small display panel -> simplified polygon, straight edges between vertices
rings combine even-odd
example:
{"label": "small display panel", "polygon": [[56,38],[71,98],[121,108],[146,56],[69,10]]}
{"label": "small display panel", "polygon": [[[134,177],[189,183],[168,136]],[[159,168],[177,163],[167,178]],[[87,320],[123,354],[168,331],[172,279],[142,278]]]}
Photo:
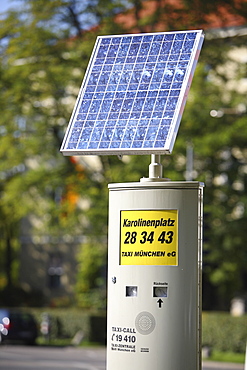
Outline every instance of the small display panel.
{"label": "small display panel", "polygon": [[153,297],[167,297],[167,291],[168,287],[153,287]]}
{"label": "small display panel", "polygon": [[138,292],[138,290],[137,286],[126,286],[126,297],[136,297]]}

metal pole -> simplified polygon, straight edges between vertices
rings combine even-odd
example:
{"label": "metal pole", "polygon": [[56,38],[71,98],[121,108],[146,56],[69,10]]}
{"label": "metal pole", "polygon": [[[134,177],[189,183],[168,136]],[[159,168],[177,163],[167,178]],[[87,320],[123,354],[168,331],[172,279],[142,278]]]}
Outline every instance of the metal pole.
{"label": "metal pole", "polygon": [[245,361],[245,366],[244,370],[247,370],[247,342],[246,344],[246,348]]}
{"label": "metal pole", "polygon": [[151,154],[151,164],[149,166],[149,178],[162,178],[163,167],[160,162],[160,155]]}
{"label": "metal pole", "polygon": [[187,144],[186,153],[186,181],[193,181],[193,147],[191,143],[189,143]]}

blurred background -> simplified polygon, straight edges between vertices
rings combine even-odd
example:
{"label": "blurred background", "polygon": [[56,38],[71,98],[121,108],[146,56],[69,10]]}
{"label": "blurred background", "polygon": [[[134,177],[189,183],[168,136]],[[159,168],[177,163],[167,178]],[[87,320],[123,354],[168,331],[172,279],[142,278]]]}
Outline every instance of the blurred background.
{"label": "blurred background", "polygon": [[[172,155],[162,157],[164,176],[174,180],[194,180],[205,182],[204,209],[203,312],[203,346],[244,354],[247,334],[246,304],[247,294],[247,121],[247,4],[245,0],[56,0],[15,0],[1,1],[0,10],[0,269],[0,307],[20,307],[33,313],[41,329],[45,319],[53,323],[49,338],[72,338],[82,331],[85,339],[105,343],[105,331],[107,250],[108,183],[136,181],[148,174],[149,156],[124,156],[121,162],[116,156],[64,157],[60,152],[60,147],[97,35],[196,29],[205,30],[205,39]],[[47,339],[44,326],[39,335]]]}

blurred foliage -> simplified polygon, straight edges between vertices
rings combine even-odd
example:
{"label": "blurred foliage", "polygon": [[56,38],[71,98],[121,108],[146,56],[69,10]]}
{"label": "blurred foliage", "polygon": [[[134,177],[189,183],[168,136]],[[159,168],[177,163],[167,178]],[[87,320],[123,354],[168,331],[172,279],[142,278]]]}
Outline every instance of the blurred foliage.
{"label": "blurred foliage", "polygon": [[[96,240],[94,244],[90,243],[85,243],[79,254],[79,258],[78,275],[76,286],[76,291],[78,299],[77,306],[84,308],[88,308],[88,309],[92,307],[100,309],[106,309],[106,253],[105,242],[100,243]],[[102,269],[105,269],[105,273],[103,273]]]}
{"label": "blurred foliage", "polygon": [[[66,338],[72,340],[78,332],[83,332],[83,342],[92,342],[104,344],[106,343],[106,311],[98,311],[74,309],[51,309],[47,308],[44,312],[44,309],[33,308],[30,309],[36,320],[40,330],[44,316],[49,319],[49,335],[44,339],[49,342],[55,339],[61,339]],[[40,337],[42,334],[40,331]]]}
{"label": "blurred foliage", "polygon": [[[60,145],[82,81],[97,35],[150,31],[207,27],[213,14],[224,28],[223,9],[245,21],[247,17],[246,1],[219,1],[184,0],[178,9],[171,1],[153,1],[157,8],[152,16],[144,12],[147,2],[136,0],[99,0],[89,1],[67,0],[20,0],[22,6],[7,13],[0,19],[0,97],[1,105],[0,128],[0,230],[2,237],[0,241],[0,287],[9,289],[18,283],[18,258],[21,231],[19,222],[28,215],[33,227],[32,232],[35,236],[84,236],[86,241],[78,254],[78,282],[75,289],[77,302],[82,307],[88,306],[90,300],[97,307],[104,307],[107,224],[108,183],[134,181],[148,175],[149,156],[124,156],[121,162],[117,157],[103,156],[97,159],[97,168],[83,159],[63,157],[59,151]],[[247,39],[246,35],[230,36],[213,36],[206,32],[206,36],[172,156],[163,156],[164,176],[174,180],[184,180],[186,168],[186,150],[189,144],[194,148],[194,179],[205,183],[204,282],[204,307],[227,309],[232,296],[245,294],[247,289],[247,255],[245,226],[247,221],[246,203],[247,165],[246,139],[247,135],[246,114],[246,91],[241,88],[241,82],[246,76],[246,65],[241,58],[236,58],[236,50],[244,52]],[[125,11],[132,23],[120,22],[116,15]],[[211,110],[224,112],[218,119],[210,114]]]}
{"label": "blurred foliage", "polygon": [[214,351],[241,353],[245,353],[246,348],[247,328],[247,315],[239,317],[234,317],[229,314],[220,312],[214,313],[216,312],[207,313],[209,312],[204,312],[202,316],[202,346],[208,346]]}
{"label": "blurred foliage", "polygon": [[244,364],[245,360],[245,353],[226,352],[217,351],[213,350],[215,351],[212,351],[209,358],[207,358],[207,360],[212,361],[222,362],[235,363],[240,363]]}
{"label": "blurred foliage", "polygon": [[[202,317],[202,347],[209,347],[212,353],[217,352],[245,353],[246,348],[247,326],[247,316],[234,317],[227,313],[223,312],[203,312]],[[78,331],[82,331],[84,335],[83,341],[91,341],[105,344],[106,322],[106,311],[98,311],[74,309],[46,309],[45,312],[50,317],[50,339],[67,338],[72,339]],[[34,314],[40,328],[44,313],[44,309],[37,308],[30,311]]]}

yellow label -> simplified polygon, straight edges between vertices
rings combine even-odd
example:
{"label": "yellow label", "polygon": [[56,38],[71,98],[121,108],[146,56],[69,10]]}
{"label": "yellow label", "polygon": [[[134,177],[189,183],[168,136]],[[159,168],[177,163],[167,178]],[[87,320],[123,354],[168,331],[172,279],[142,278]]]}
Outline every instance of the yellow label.
{"label": "yellow label", "polygon": [[178,266],[178,210],[126,210],[120,211],[121,215],[120,242],[120,265],[155,265]]}

